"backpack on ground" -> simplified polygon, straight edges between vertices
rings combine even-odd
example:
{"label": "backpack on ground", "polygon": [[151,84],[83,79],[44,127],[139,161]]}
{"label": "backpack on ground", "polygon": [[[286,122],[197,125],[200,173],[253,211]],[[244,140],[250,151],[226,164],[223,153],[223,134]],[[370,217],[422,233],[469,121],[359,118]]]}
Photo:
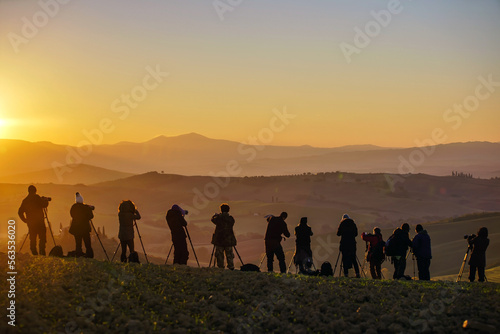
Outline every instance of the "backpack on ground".
{"label": "backpack on ground", "polygon": [[57,245],[51,249],[49,253],[49,256],[59,257],[63,257],[63,251],[61,246],[59,245]]}
{"label": "backpack on ground", "polygon": [[138,253],[134,251],[135,252],[131,252],[128,258],[128,262],[131,263],[140,263]]}
{"label": "backpack on ground", "polygon": [[327,261],[326,261],[322,263],[320,270],[320,276],[333,276],[333,272],[332,265]]}
{"label": "backpack on ground", "polygon": [[251,271],[256,272],[260,272],[260,268],[257,265],[248,263],[246,264],[245,264],[240,267],[240,271],[251,272]]}
{"label": "backpack on ground", "polygon": [[392,237],[389,237],[385,244],[384,251],[386,256],[395,256],[397,251],[397,243],[394,237],[394,235],[390,236]]}

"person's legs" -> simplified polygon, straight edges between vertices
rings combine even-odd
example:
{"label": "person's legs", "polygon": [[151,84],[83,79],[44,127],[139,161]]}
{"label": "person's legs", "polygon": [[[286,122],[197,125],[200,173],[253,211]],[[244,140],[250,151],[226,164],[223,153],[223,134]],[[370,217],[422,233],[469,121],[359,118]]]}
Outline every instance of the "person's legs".
{"label": "person's legs", "polygon": [[282,273],[286,273],[286,268],[285,255],[282,247],[281,244],[280,244],[278,248],[275,251],[276,256],[279,262],[280,272]]}
{"label": "person's legs", "polygon": [[128,241],[122,240],[121,239],[121,243],[120,241],[122,251],[121,256],[120,258],[121,262],[127,262],[126,250],[127,248]]}
{"label": "person's legs", "polygon": [[91,240],[90,235],[91,234],[87,233],[86,234],[82,236],[85,245],[86,251],[85,256],[88,258],[92,258],[94,257],[94,253],[92,248],[91,245]]}
{"label": "person's legs", "polygon": [[[186,265],[189,257],[189,251],[188,253],[186,238],[183,238],[178,240],[176,244],[174,243],[174,263],[182,264]],[[175,262],[176,254],[178,262]]]}
{"label": "person's legs", "polygon": [[377,261],[375,265],[376,277],[377,279],[381,279],[382,277],[381,270],[381,266],[382,262],[378,261]]}
{"label": "person's legs", "polygon": [[215,246],[215,256],[217,264],[217,267],[222,269],[223,267],[224,269],[224,247],[219,246]]}
{"label": "person's legs", "polygon": [[348,271],[352,266],[352,264],[349,252],[343,251],[342,252],[342,262],[344,274],[345,277],[348,277]]}
{"label": "person's legs", "polygon": [[398,257],[392,257],[392,259],[394,267],[393,279],[397,279],[401,277],[397,276],[399,275],[400,269],[400,259],[399,261]]}
{"label": "person's legs", "polygon": [[272,248],[266,244],[266,250],[267,264],[268,272],[273,272],[273,267],[274,255],[275,253],[273,248]]}
{"label": "person's legs", "polygon": [[39,244],[39,254],[42,255],[46,255],[45,249],[46,245],[46,228],[44,224],[43,226],[41,226],[38,232]]}
{"label": "person's legs", "polygon": [[356,252],[354,251],[351,255],[351,259],[356,275],[357,278],[361,277],[360,276],[360,271],[357,259]]}
{"label": "person's legs", "polygon": [[470,282],[474,282],[475,278],[476,270],[477,267],[473,265],[470,265],[469,280]]}
{"label": "person's legs", "polygon": [[225,247],[225,252],[227,261],[227,265],[228,269],[233,270],[234,270],[234,258],[233,247],[229,246],[231,247]]}
{"label": "person's legs", "polygon": [[30,248],[31,251],[33,255],[38,255],[37,247],[36,246],[37,234],[35,229],[34,228],[30,228],[29,230]]}
{"label": "person's legs", "polygon": [[478,281],[480,282],[484,282],[485,280],[485,267],[483,266],[479,266],[477,267],[478,273]]}
{"label": "person's legs", "polygon": [[372,278],[373,279],[377,279],[376,266],[376,261],[373,260],[369,262],[370,264],[370,271]]}
{"label": "person's legs", "polygon": [[75,242],[75,246],[76,256],[81,256],[83,255],[82,246],[82,236],[80,235],[74,235]]}

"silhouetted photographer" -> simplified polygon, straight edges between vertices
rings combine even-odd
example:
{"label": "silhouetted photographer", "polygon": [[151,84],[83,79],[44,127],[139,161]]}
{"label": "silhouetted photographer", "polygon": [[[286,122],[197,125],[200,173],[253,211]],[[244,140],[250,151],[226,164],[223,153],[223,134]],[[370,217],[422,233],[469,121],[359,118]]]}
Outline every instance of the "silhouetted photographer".
{"label": "silhouetted photographer", "polygon": [[119,211],[118,215],[119,219],[119,232],[118,237],[120,240],[122,250],[121,257],[121,262],[127,262],[127,254],[126,256],[127,246],[129,249],[130,255],[132,259],[137,256],[134,249],[134,224],[135,220],[140,220],[141,216],[135,204],[130,200],[123,200],[119,206]]}
{"label": "silhouetted photographer", "polygon": [[476,269],[478,273],[478,282],[485,282],[486,253],[486,249],[489,247],[488,230],[486,227],[482,227],[478,230],[477,235],[465,236],[472,252],[470,258],[469,262],[470,268],[469,278],[470,282],[474,282],[476,273]]}
{"label": "silhouetted photographer", "polygon": [[224,268],[224,252],[227,260],[227,268],[234,271],[234,258],[233,247],[236,246],[236,240],[233,229],[235,222],[234,218],[229,213],[230,208],[228,204],[224,203],[220,207],[221,214],[214,214],[211,220],[216,226],[212,239],[212,243],[215,247],[215,257],[217,261],[217,266],[220,268]]}
{"label": "silhouetted photographer", "polygon": [[[51,197],[42,197],[36,194],[37,190],[33,184],[28,187],[28,196],[23,200],[18,212],[20,219],[27,224],[29,232],[30,242],[30,248],[33,255],[45,255],[46,237],[45,214],[44,209],[48,207],[49,201],[51,201]],[[38,252],[36,245],[37,237],[39,240]]]}
{"label": "silhouetted photographer", "polygon": [[[90,234],[91,230],[91,220],[94,216],[93,214],[94,206],[88,205],[83,203],[83,198],[78,191],[75,196],[75,204],[71,207],[70,212],[72,219],[69,231],[69,233],[73,235],[75,239],[75,256],[78,257],[84,256],[88,258],[94,258],[94,253],[91,244]],[[83,253],[82,245],[83,240],[87,252]]]}
{"label": "silhouetted photographer", "polygon": [[178,205],[174,204],[171,209],[167,211],[166,218],[167,223],[171,231],[172,241],[174,249],[174,264],[182,264],[186,265],[189,257],[189,253],[187,247],[187,243],[186,241],[187,235],[184,228],[188,225],[184,217],[184,216],[188,214],[188,211],[184,210]]}
{"label": "silhouetted photographer", "polygon": [[358,234],[357,226],[354,221],[346,214],[344,214],[338,228],[337,235],[341,237],[340,244],[340,251],[342,254],[342,263],[345,277],[348,277],[348,270],[353,267],[354,267],[356,278],[360,278],[360,273],[359,266],[357,261],[356,252],[356,242],[355,238]]}
{"label": "silhouetted photographer", "polygon": [[288,216],[286,212],[282,212],[279,217],[271,215],[266,216],[268,224],[265,237],[265,247],[266,251],[268,272],[273,272],[273,263],[275,254],[278,260],[281,273],[286,273],[286,268],[285,255],[281,244],[282,236],[283,235],[286,237],[290,237],[290,233],[287,227],[285,220]]}
{"label": "silhouetted photographer", "polygon": [[295,228],[296,244],[296,248],[294,256],[294,264],[299,267],[299,272],[305,274],[309,274],[312,264],[311,236],[313,235],[312,229],[308,224],[307,217],[302,217],[299,224]]}
{"label": "silhouetted photographer", "polygon": [[370,264],[370,272],[373,279],[382,279],[381,266],[385,259],[384,250],[385,243],[382,236],[380,228],[375,227],[372,234],[364,232],[361,235],[362,239],[367,243],[367,250],[366,259]]}
{"label": "silhouetted photographer", "polygon": [[421,224],[417,224],[415,230],[417,234],[412,241],[412,250],[417,260],[417,264],[418,270],[419,280],[430,280],[430,272],[429,270],[432,257],[431,246],[431,241],[430,237],[426,231]]}

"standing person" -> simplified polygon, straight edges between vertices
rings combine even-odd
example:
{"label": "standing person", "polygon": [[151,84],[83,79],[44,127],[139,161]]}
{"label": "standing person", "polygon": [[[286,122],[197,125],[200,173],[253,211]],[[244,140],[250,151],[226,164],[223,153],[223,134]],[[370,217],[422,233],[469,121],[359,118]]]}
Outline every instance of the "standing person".
{"label": "standing person", "polygon": [[134,220],[140,220],[141,216],[135,204],[130,200],[122,200],[119,206],[118,212],[119,222],[119,232],[118,237],[120,240],[122,250],[121,257],[121,262],[127,262],[127,258],[126,251],[128,246],[130,254],[135,253],[134,246]]}
{"label": "standing person", "polygon": [[399,228],[395,229],[392,236],[388,240],[386,244],[386,255],[392,256],[392,261],[394,268],[393,279],[399,279],[405,277],[404,273],[406,268],[406,259],[408,248],[412,246],[412,243],[409,237],[409,224],[405,223]]}
{"label": "standing person", "polygon": [[376,227],[373,230],[373,234],[362,232],[361,236],[364,241],[368,243],[368,250],[367,254],[366,259],[370,264],[370,272],[373,279],[382,279],[381,269],[381,265],[385,258],[383,251],[384,243],[380,228]]}
{"label": "standing person", "polygon": [[233,247],[236,246],[236,240],[233,229],[235,221],[233,217],[229,213],[230,208],[227,203],[223,203],[220,207],[221,214],[215,214],[211,220],[216,226],[212,239],[212,243],[215,247],[215,257],[217,260],[217,266],[220,268],[224,268],[224,252],[226,256],[228,269],[234,270],[234,258]]}
{"label": "standing person", "polygon": [[167,211],[166,218],[167,223],[171,231],[172,241],[174,248],[174,264],[182,264],[186,265],[189,257],[189,252],[188,252],[186,239],[187,237],[186,233],[184,229],[187,225],[187,223],[184,216],[188,213],[176,204],[174,204],[171,209]]}
{"label": "standing person", "polygon": [[431,241],[430,237],[426,231],[421,224],[417,224],[415,228],[416,234],[412,241],[412,249],[413,253],[417,260],[417,264],[418,270],[419,280],[430,280],[430,273],[429,269],[432,256],[431,251]]}
{"label": "standing person", "polygon": [[299,224],[295,227],[296,243],[296,248],[294,256],[294,264],[299,267],[299,273],[308,273],[304,265],[308,265],[312,264],[311,236],[313,235],[312,229],[308,224],[307,217],[302,217]]}
{"label": "standing person", "polygon": [[278,260],[281,273],[286,273],[286,268],[285,255],[281,243],[282,238],[282,234],[289,239],[290,233],[287,227],[285,220],[288,216],[286,212],[282,212],[278,217],[272,215],[266,216],[268,224],[265,237],[265,247],[266,251],[268,272],[273,272],[273,268],[274,254]]}
{"label": "standing person", "polygon": [[[30,248],[33,255],[46,255],[45,251],[46,239],[46,228],[44,218],[44,209],[48,207],[50,198],[46,197],[42,197],[36,194],[37,190],[33,184],[28,187],[28,195],[22,202],[21,206],[19,207],[18,214],[22,221],[27,224],[30,238]],[[39,247],[37,252],[36,242],[38,236],[39,242]]]}
{"label": "standing person", "polygon": [[348,270],[353,267],[354,267],[356,278],[360,278],[360,273],[356,255],[356,242],[355,238],[358,234],[357,226],[354,221],[346,214],[344,214],[338,228],[337,235],[341,237],[340,246],[340,250],[342,254],[342,261],[344,273],[344,277],[348,277]]}
{"label": "standing person", "polygon": [[[93,213],[94,207],[83,203],[83,198],[78,191],[75,196],[75,204],[71,207],[70,212],[72,219],[69,231],[69,233],[73,235],[75,239],[76,248],[75,253],[76,257],[84,256],[88,258],[93,258],[94,256],[93,250],[91,246],[90,232],[91,232],[90,220],[94,217]],[[86,252],[87,253],[83,253],[82,248],[82,239],[85,244]]]}
{"label": "standing person", "polygon": [[469,279],[472,283],[475,279],[476,268],[477,269],[479,278],[478,281],[483,283],[485,280],[486,254],[485,256],[486,250],[489,244],[488,233],[488,229],[485,227],[481,227],[477,233],[477,236],[472,235],[468,237],[468,243],[472,250],[469,262],[470,268]]}

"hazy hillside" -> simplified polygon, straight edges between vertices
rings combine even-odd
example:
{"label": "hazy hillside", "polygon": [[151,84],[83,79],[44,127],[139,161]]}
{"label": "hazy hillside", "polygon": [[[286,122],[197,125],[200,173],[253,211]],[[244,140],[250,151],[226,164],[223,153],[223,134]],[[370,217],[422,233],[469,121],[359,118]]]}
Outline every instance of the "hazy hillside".
{"label": "hazy hillside", "polygon": [[72,183],[71,179],[80,179],[80,176],[72,177],[73,170],[60,169],[65,165],[84,164],[107,169],[139,174],[154,170],[171,174],[192,175],[207,175],[227,173],[229,164],[234,176],[280,175],[338,171],[354,172],[413,173],[423,173],[435,175],[451,175],[452,171],[471,173],[476,177],[488,178],[499,176],[500,158],[500,143],[477,142],[449,144],[432,147],[399,149],[378,147],[370,145],[358,145],[333,148],[317,148],[309,146],[258,146],[259,141],[242,143],[212,139],[194,133],[173,137],[158,137],[143,143],[122,142],[112,145],[95,145],[81,148],[53,144],[45,142],[35,143],[11,140],[0,140],[0,157],[3,161],[16,162],[0,165],[0,177],[6,180],[13,175],[19,181],[19,174],[43,171],[36,176],[42,176],[53,168],[53,175],[47,175],[45,182]]}
{"label": "hazy hillside", "polygon": [[72,165],[59,167],[61,171],[68,170],[64,173],[62,178],[59,178],[52,168],[36,172],[24,173],[8,176],[0,177],[0,183],[17,183],[21,184],[34,183],[49,183],[72,184],[92,184],[124,178],[132,176],[134,174],[115,171],[83,164],[76,165]]}
{"label": "hazy hillside", "polygon": [[[61,332],[84,333],[148,333],[153,332],[184,333],[189,332],[202,333],[301,333],[310,332],[333,333],[402,333],[496,333],[500,327],[500,285],[493,283],[482,284],[433,282],[385,281],[345,278],[330,278],[245,272],[181,266],[127,265],[84,259],[65,259],[19,255],[17,260],[16,311],[16,328],[9,327],[6,320],[0,322],[0,332],[5,333],[57,333]],[[4,253],[0,257],[1,278],[5,281],[7,257]],[[2,284],[0,290],[1,295],[7,296],[7,284]],[[468,324],[467,330],[462,327],[466,319]]]}

